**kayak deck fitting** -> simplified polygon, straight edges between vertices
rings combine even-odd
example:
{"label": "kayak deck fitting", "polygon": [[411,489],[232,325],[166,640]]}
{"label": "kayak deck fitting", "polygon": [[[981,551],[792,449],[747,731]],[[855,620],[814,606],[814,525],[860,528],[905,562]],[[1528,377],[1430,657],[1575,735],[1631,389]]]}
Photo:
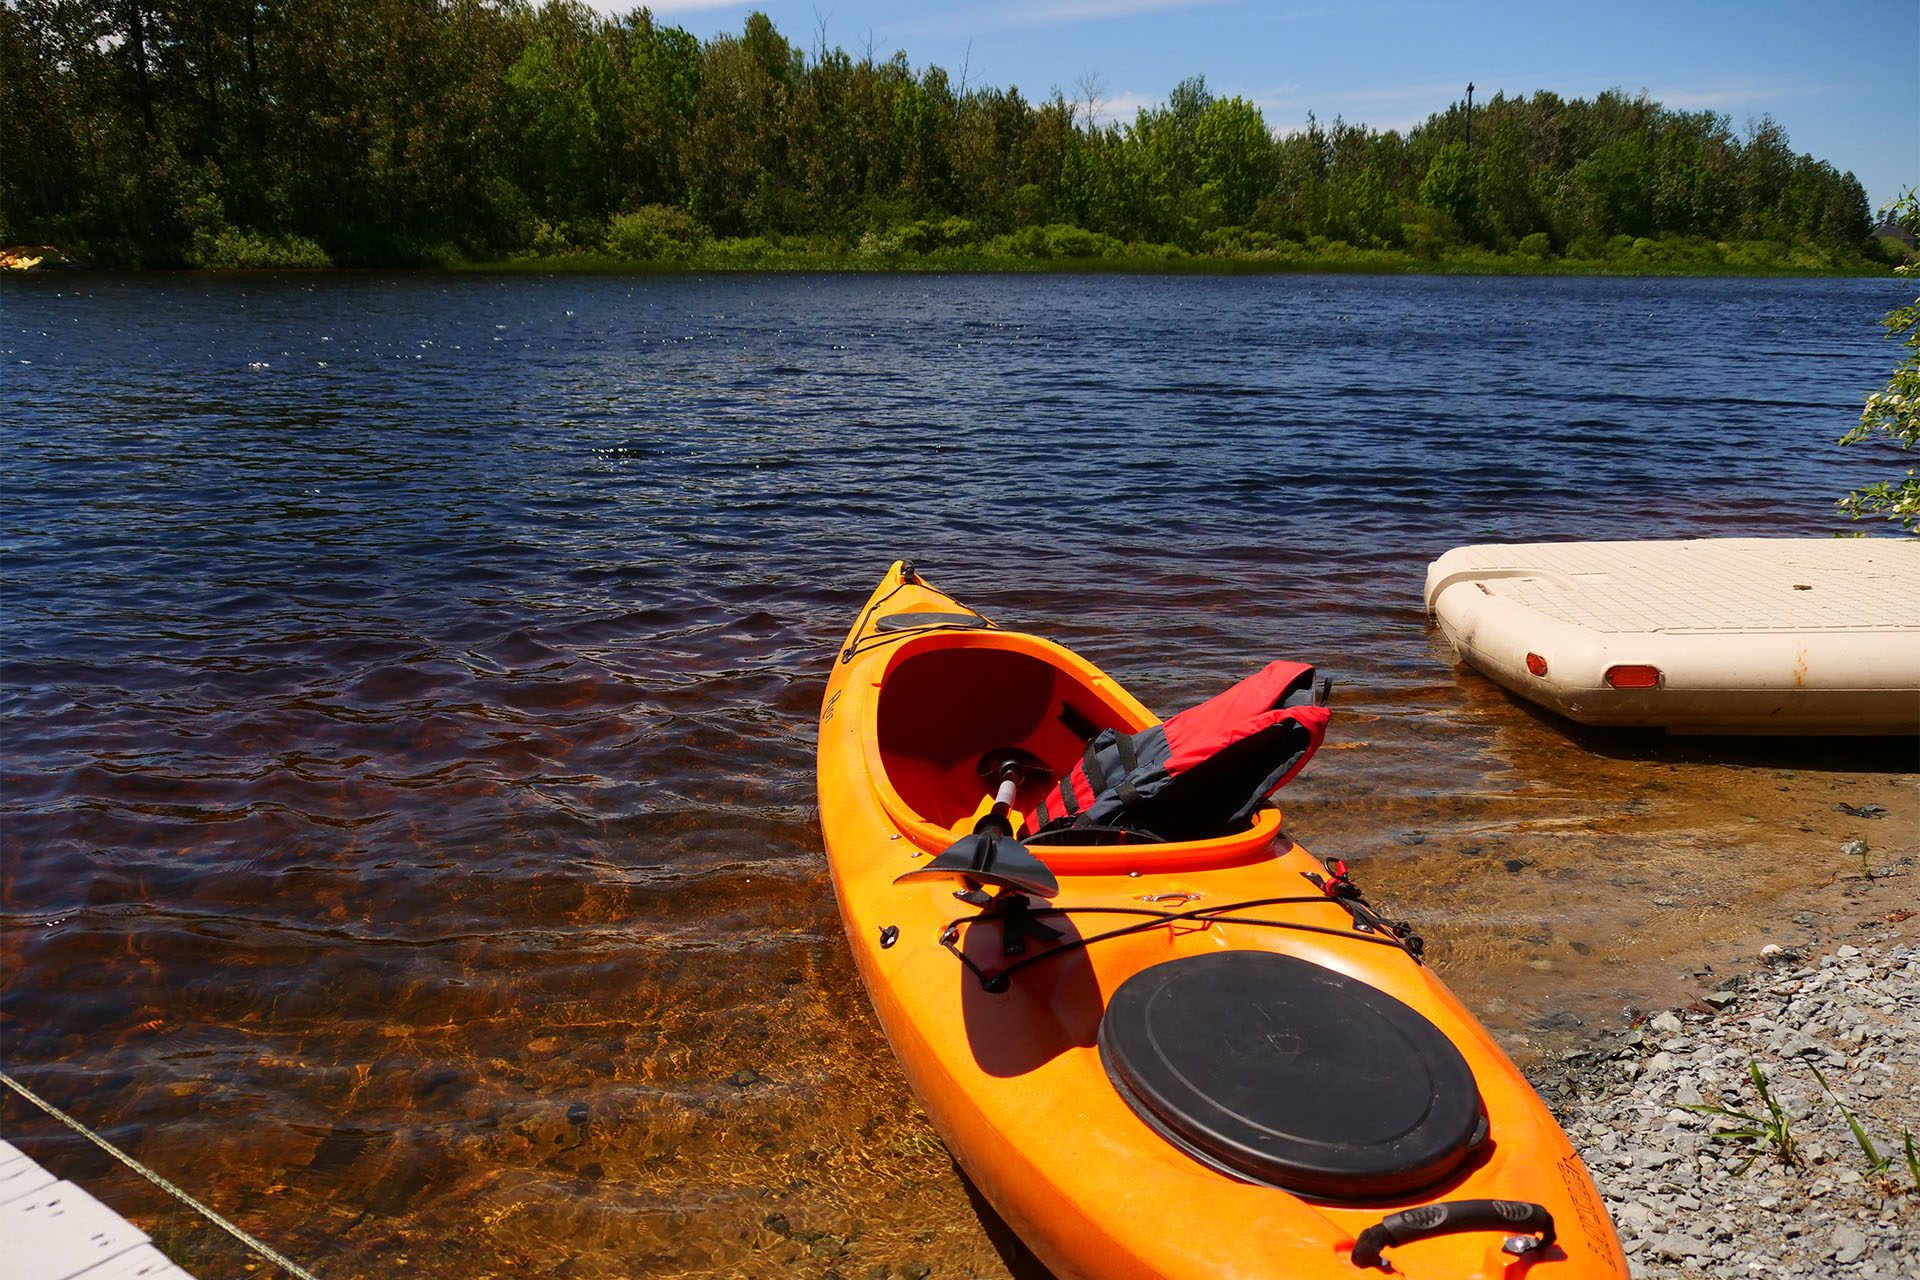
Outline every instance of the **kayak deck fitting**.
{"label": "kayak deck fitting", "polygon": [[1536,1095],[1486,1033],[1422,962],[1418,936],[1368,906],[1339,862],[1327,867],[1284,834],[1274,805],[1206,839],[1158,841],[1122,827],[1054,830],[1014,840],[1104,729],[1135,736],[1161,723],[1106,674],[1056,643],[996,627],[895,565],[867,604],[836,658],[820,718],[820,817],[844,925],[878,1018],[911,1085],[962,1168],[1025,1244],[1059,1277],[1433,1277],[1625,1277],[1627,1266],[1592,1181]]}

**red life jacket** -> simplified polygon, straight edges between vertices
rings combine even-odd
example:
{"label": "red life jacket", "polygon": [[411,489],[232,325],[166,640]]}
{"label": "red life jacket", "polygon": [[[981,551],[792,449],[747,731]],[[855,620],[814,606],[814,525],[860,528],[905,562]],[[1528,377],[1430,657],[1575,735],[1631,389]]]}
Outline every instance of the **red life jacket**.
{"label": "red life jacket", "polygon": [[1027,836],[1074,827],[1120,827],[1166,841],[1210,838],[1244,829],[1256,807],[1300,770],[1322,742],[1330,714],[1314,691],[1314,667],[1278,660],[1215,697],[1164,722],[1130,735],[1115,729],[1103,730],[1089,742],[1083,759],[1037,804],[1022,833]]}

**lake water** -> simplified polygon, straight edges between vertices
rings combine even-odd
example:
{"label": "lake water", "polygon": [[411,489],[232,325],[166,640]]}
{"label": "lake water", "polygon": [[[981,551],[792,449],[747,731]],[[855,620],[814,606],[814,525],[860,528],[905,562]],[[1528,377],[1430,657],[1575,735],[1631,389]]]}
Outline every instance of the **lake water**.
{"label": "lake water", "polygon": [[[1421,610],[1424,565],[1454,544],[1509,540],[1831,533],[1834,498],[1897,467],[1835,443],[1897,358],[1874,321],[1911,294],[1895,280],[770,276],[690,277],[45,275],[0,284],[4,667],[0,690],[0,1026],[7,1069],[330,1280],[361,1276],[661,1276],[1006,1274],[965,1189],[897,1073],[843,946],[814,812],[814,722],[834,646],[892,558],[1002,622],[1071,644],[1168,714],[1277,656],[1310,660],[1341,680],[1329,746],[1285,794],[1290,831],[1318,854],[1349,857],[1371,896],[1420,922],[1441,973],[1523,1056],[1679,990],[1676,972],[1732,955],[1834,871],[1841,842],[1868,835],[1888,858],[1915,845],[1910,744],[1734,745],[1567,731],[1456,668]],[[210,1275],[242,1274],[247,1258],[8,1094],[0,1121],[33,1154],[125,1207]],[[1869,823],[1834,807],[1872,801],[1893,811]]]}

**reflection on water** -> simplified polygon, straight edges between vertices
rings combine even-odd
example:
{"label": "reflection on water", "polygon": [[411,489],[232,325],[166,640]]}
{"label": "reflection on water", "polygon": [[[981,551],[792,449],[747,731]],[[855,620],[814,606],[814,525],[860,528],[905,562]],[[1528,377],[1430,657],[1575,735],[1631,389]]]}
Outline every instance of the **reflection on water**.
{"label": "reflection on water", "polygon": [[[1288,829],[1315,851],[1350,857],[1372,896],[1421,921],[1442,972],[1518,1048],[1671,993],[1676,970],[1728,953],[1865,836],[1891,860],[1915,845],[1912,744],[1743,745],[1570,732],[1452,666],[1419,611],[1423,565],[1448,546],[1479,540],[1828,532],[1831,496],[1864,482],[1872,463],[1831,447],[1891,361],[1872,320],[1901,297],[1892,281],[839,278],[547,279],[418,277],[44,277],[0,290],[5,522],[0,1026],[7,1069],[324,1275],[560,1276],[1009,1274],[961,1180],[905,1090],[843,949],[813,814],[813,724],[830,654],[880,570],[898,554],[990,616],[1073,644],[1169,713],[1276,656],[1305,658],[1341,678],[1330,746],[1289,791]],[[9,1096],[0,1123],[55,1170],[95,1186],[209,1275],[244,1274],[247,1258]]]}

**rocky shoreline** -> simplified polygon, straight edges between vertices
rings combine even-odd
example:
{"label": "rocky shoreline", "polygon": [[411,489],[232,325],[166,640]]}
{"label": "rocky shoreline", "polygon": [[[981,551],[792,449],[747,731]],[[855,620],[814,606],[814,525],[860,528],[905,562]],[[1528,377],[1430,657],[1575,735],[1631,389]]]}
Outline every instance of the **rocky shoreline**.
{"label": "rocky shoreline", "polygon": [[[1920,1277],[1920,1173],[1908,1160],[1920,1142],[1920,945],[1886,938],[1807,959],[1775,944],[1763,949],[1760,972],[1724,980],[1695,1007],[1646,1017],[1614,1043],[1574,1050],[1533,1081],[1583,1155],[1608,1204],[1636,1276],[1654,1280],[1824,1280],[1828,1277]],[[1847,1122],[1849,1111],[1882,1162],[1878,1170]],[[1739,1130],[1769,1128],[1774,1132],[1741,1138]],[[1741,1112],[1765,1122],[1757,1125],[1723,1113]]]}

